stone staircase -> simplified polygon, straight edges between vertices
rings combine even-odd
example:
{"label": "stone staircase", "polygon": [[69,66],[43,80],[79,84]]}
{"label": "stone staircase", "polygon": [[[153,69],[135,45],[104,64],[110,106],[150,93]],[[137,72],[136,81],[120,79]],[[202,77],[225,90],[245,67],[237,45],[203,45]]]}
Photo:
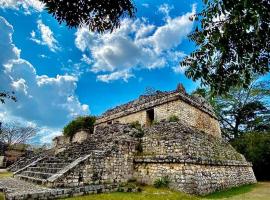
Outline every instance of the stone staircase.
{"label": "stone staircase", "polygon": [[45,185],[56,175],[61,174],[67,168],[69,168],[69,166],[74,167],[74,164],[76,164],[76,160],[79,160],[94,151],[98,151],[104,147],[101,145],[97,145],[97,143],[92,141],[86,141],[81,144],[76,143],[69,145],[65,151],[61,152],[54,156],[45,156],[42,158],[37,159],[23,168],[19,170],[14,173],[14,177],[28,182],[32,182],[32,183]]}
{"label": "stone staircase", "polygon": [[69,159],[71,160],[62,159],[55,157],[47,157],[35,163],[33,163],[27,166],[23,169],[21,171],[15,172],[15,177],[20,179],[23,180],[39,184],[45,184],[50,177],[57,173],[65,167],[69,165],[73,160]]}

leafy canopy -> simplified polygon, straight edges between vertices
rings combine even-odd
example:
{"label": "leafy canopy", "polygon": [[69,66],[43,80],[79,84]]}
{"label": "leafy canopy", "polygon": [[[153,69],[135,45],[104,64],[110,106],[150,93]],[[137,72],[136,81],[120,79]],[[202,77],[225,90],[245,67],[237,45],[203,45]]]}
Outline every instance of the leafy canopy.
{"label": "leafy canopy", "polygon": [[96,117],[92,116],[80,116],[73,120],[68,124],[64,127],[63,132],[64,135],[68,137],[72,137],[75,133],[83,129],[89,130],[91,134],[94,130],[94,126],[96,119]]}
{"label": "leafy canopy", "polygon": [[270,99],[270,81],[254,81],[247,89],[238,87],[232,88],[226,95],[218,96],[214,96],[208,88],[201,88],[192,93],[199,94],[206,98],[213,107],[220,122],[223,135],[228,139],[231,140],[241,136],[248,131],[260,131],[262,132],[270,130],[270,107],[269,103]]}
{"label": "leafy canopy", "polygon": [[120,26],[120,19],[125,16],[134,17],[136,9],[132,1],[133,0],[60,0],[39,0],[44,3],[47,10],[50,15],[51,13],[59,23],[65,22],[67,26],[71,28],[80,26],[81,24],[85,24],[89,26],[90,30],[96,32],[111,31]]}
{"label": "leafy canopy", "polygon": [[228,92],[230,88],[237,86],[247,88],[250,84],[254,75],[262,75],[269,72],[269,53],[270,45],[269,40],[270,30],[270,14],[269,10],[270,4],[269,0],[204,0],[204,8],[201,13],[195,15],[192,19],[200,20],[200,25],[188,37],[195,42],[197,49],[184,59],[180,64],[187,67],[186,76],[195,80],[200,80],[204,86],[208,85],[215,94],[222,94]]}
{"label": "leafy canopy", "polygon": [[255,175],[258,180],[270,180],[270,170],[269,172],[270,164],[270,131],[265,133],[257,132],[253,132],[247,133],[232,142],[232,144],[237,150],[238,151],[243,154],[248,161],[252,162]]}
{"label": "leafy canopy", "polygon": [[10,99],[16,102],[17,100],[15,96],[14,97],[14,92],[11,93],[11,94],[8,92],[4,92],[6,91],[2,92],[4,91],[0,92],[0,101],[3,105],[7,99]]}

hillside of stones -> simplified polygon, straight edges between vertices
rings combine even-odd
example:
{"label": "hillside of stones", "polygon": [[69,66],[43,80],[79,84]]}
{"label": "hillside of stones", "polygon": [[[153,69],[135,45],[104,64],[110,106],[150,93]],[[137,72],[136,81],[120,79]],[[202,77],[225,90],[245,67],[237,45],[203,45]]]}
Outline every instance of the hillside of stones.
{"label": "hillside of stones", "polygon": [[143,149],[142,155],[146,156],[147,155],[151,156],[158,155],[177,157],[180,159],[185,160],[191,159],[200,161],[203,160],[212,162],[233,161],[246,162],[245,158],[234,149],[229,143],[224,141],[224,140],[205,133],[194,128],[188,127],[183,124],[179,122],[165,122],[165,121],[156,124],[150,127],[144,128],[144,136],[141,142]]}

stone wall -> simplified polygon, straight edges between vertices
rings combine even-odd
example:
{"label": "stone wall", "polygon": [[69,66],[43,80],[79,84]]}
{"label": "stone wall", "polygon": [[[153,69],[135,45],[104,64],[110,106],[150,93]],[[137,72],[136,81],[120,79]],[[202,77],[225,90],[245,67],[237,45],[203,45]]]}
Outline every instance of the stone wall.
{"label": "stone wall", "polygon": [[[220,128],[219,123],[215,117],[181,100],[177,99],[163,104],[157,105],[153,107],[154,111],[154,117],[157,122],[164,120],[168,120],[170,116],[177,116],[180,122],[184,123],[188,126],[194,127],[199,130],[217,137],[221,137],[221,132]],[[97,125],[107,125],[108,121],[112,123],[116,122],[125,123],[131,123],[137,121],[142,125],[146,125],[147,119],[146,110],[143,110],[127,115],[112,119],[109,118],[105,120],[106,121]]]}
{"label": "stone wall", "polygon": [[63,135],[55,137],[53,140],[53,146],[56,154],[57,154],[65,150],[67,147],[68,146],[73,143],[77,143],[81,144],[82,143],[86,140],[87,140],[90,134],[87,130],[80,130],[71,137],[63,136]]}
{"label": "stone wall", "polygon": [[188,159],[202,159],[206,158],[209,160],[232,160],[245,161],[245,158],[232,147],[229,143],[225,142],[220,138],[214,137],[212,135],[208,135],[198,130],[189,127],[185,124],[178,122],[161,122],[152,126],[144,128],[144,136],[141,140],[141,144],[143,149],[143,155],[154,155],[175,156],[179,158]]}
{"label": "stone wall", "polygon": [[220,165],[204,165],[181,163],[148,163],[144,162],[135,164],[135,172],[134,177],[136,177],[138,181],[143,182],[147,184],[153,184],[156,179],[167,176],[169,179],[169,187],[176,190],[181,191],[192,194],[204,195],[212,192],[251,183],[256,183],[256,179],[253,172],[251,165],[245,165],[241,166],[237,165],[228,165],[224,166]]}
{"label": "stone wall", "polygon": [[144,136],[141,141],[142,152],[138,153],[134,160],[134,177],[140,181],[148,184],[152,184],[159,178],[168,176],[170,181],[169,187],[178,190],[189,193],[203,195],[219,190],[250,183],[255,183],[256,179],[253,172],[251,164],[246,161],[243,155],[240,154],[228,143],[219,138],[208,135],[193,128],[188,127],[180,122],[163,122],[144,129]]}
{"label": "stone wall", "polygon": [[[136,147],[138,143],[136,139],[132,136],[138,131],[125,124],[112,124],[114,125],[103,127],[98,127],[95,133],[91,134],[88,139],[81,144],[73,144],[64,151],[56,155],[59,158],[77,158],[78,162],[71,163],[68,169],[63,169],[61,174],[56,175],[55,178],[51,179],[52,184],[49,186],[58,187],[72,187],[93,184],[121,183],[126,181],[132,177],[134,167],[133,166],[133,161]],[[87,156],[87,159],[81,160],[82,156]]]}
{"label": "stone wall", "polygon": [[132,177],[134,167],[133,166],[133,161],[135,148],[136,144],[132,141],[123,141],[123,140],[118,143],[110,147],[111,150],[101,151],[94,151],[90,154],[86,160],[80,163],[73,168],[68,170],[66,174],[62,174],[59,179],[53,181],[53,187],[73,187],[85,185],[100,184],[117,183],[121,183],[125,182]]}

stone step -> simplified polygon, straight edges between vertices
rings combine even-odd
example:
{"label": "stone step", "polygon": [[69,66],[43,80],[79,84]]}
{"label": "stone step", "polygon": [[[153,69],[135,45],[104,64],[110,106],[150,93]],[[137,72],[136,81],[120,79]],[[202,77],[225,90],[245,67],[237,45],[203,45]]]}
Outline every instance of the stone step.
{"label": "stone step", "polygon": [[63,168],[71,163],[36,163],[38,164],[34,167],[38,167],[53,168]]}
{"label": "stone step", "polygon": [[41,161],[40,163],[63,163],[63,159],[62,158],[58,158],[54,157],[55,158],[48,158]]}
{"label": "stone step", "polygon": [[35,177],[31,177],[20,174],[18,175],[16,175],[15,178],[19,178],[18,179],[34,183],[39,184],[47,183],[45,182],[48,180],[44,179]]}
{"label": "stone step", "polygon": [[41,179],[46,179],[52,176],[54,173],[49,173],[39,172],[27,171],[23,171],[21,174],[21,175],[29,177],[33,177]]}
{"label": "stone step", "polygon": [[40,167],[29,167],[28,166],[27,171],[39,172],[52,173],[56,173],[62,169],[63,168],[54,168]]}

